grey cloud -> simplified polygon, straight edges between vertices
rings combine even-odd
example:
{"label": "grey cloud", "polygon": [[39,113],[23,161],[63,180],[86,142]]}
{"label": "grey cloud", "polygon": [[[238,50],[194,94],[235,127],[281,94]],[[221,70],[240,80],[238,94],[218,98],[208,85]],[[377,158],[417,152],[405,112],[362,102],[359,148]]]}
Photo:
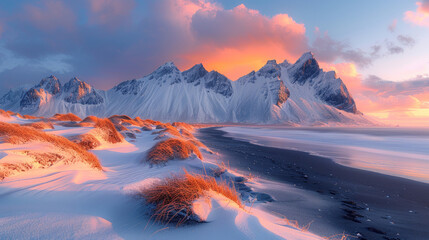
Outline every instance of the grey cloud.
{"label": "grey cloud", "polygon": [[381,95],[385,96],[408,95],[413,95],[421,93],[428,92],[429,90],[429,76],[417,76],[416,78],[409,80],[400,82],[396,82],[382,79],[379,77],[374,75],[370,75],[369,77],[364,80],[364,85],[372,88],[377,90]]}
{"label": "grey cloud", "polygon": [[413,38],[409,36],[403,35],[399,35],[398,34],[397,39],[399,42],[400,43],[405,46],[412,46],[416,43],[415,42],[414,38]]}
{"label": "grey cloud", "polygon": [[338,59],[342,59],[346,61],[351,61],[362,67],[367,67],[372,63],[372,59],[367,53],[362,50],[358,49],[353,49],[347,44],[343,42],[332,39],[329,35],[325,34],[319,34],[314,41],[311,47],[313,52],[317,55],[315,56],[322,61],[332,62]]}
{"label": "grey cloud", "polygon": [[404,48],[401,47],[396,45],[392,42],[388,41],[386,41],[386,45],[387,47],[388,53],[392,55],[397,54],[403,53],[404,52]]}
{"label": "grey cloud", "polygon": [[380,45],[375,45],[371,47],[371,51],[372,50],[370,54],[372,58],[373,57],[378,57],[380,52],[382,48],[382,46]]}

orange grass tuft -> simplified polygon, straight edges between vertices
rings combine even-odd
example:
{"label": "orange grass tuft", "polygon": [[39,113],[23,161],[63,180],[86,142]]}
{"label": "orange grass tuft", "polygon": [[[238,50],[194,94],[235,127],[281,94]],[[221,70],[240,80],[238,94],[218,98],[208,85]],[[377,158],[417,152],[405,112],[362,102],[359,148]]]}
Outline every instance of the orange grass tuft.
{"label": "orange grass tuft", "polygon": [[145,125],[143,126],[142,126],[141,130],[144,131],[151,131],[154,129],[149,125]]}
{"label": "orange grass tuft", "polygon": [[196,174],[192,174],[185,171],[184,175],[167,178],[147,189],[143,189],[140,193],[146,200],[150,204],[154,204],[155,208],[153,214],[154,220],[164,223],[177,222],[178,226],[192,219],[194,215],[192,208],[192,203],[199,198],[205,196],[208,191],[213,191],[222,195],[236,203],[241,207],[243,206],[235,189],[229,187],[227,183],[224,182],[220,183],[216,182],[215,178]]}
{"label": "orange grass tuft", "polygon": [[28,119],[39,119],[42,117],[37,117],[29,115],[23,115],[23,118]]}
{"label": "orange grass tuft", "polygon": [[126,115],[114,115],[110,117],[109,116],[109,120],[116,125],[128,125],[137,126],[141,126],[141,124],[137,121],[133,119]]}
{"label": "orange grass tuft", "polygon": [[84,134],[82,135],[76,136],[71,138],[70,140],[78,144],[82,147],[87,150],[95,149],[97,147],[101,145],[100,141],[97,139],[91,134]]}
{"label": "orange grass tuft", "polygon": [[33,141],[37,141],[50,143],[59,148],[65,151],[73,153],[81,159],[88,164],[93,167],[101,170],[102,167],[97,157],[93,154],[87,151],[79,145],[71,141],[64,137],[50,134],[44,132],[31,127],[21,126],[18,124],[12,124],[8,123],[0,122],[0,137],[4,137],[6,142],[13,144],[21,144]]}
{"label": "orange grass tuft", "polygon": [[72,113],[68,113],[66,114],[55,114],[52,118],[53,120],[62,121],[68,121],[79,122],[83,120],[74,114]]}
{"label": "orange grass tuft", "polygon": [[149,119],[145,119],[143,120],[139,117],[138,117],[134,119],[140,123],[146,124],[149,125],[159,125],[164,123],[157,121]]}
{"label": "orange grass tuft", "polygon": [[123,141],[124,139],[122,135],[117,131],[113,123],[108,119],[98,119],[98,120],[95,125],[95,128],[97,128],[101,130],[102,136],[105,141],[112,143],[118,143]]}
{"label": "orange grass tuft", "polygon": [[1,109],[0,110],[0,116],[7,117],[7,118],[10,117],[10,114],[7,112]]}
{"label": "orange grass tuft", "polygon": [[196,146],[190,141],[171,138],[164,141],[158,142],[154,147],[150,149],[146,160],[152,164],[162,164],[174,159],[184,159],[189,158],[193,152],[199,159],[203,159],[202,155],[197,146]]}
{"label": "orange grass tuft", "polygon": [[78,144],[87,150],[93,149],[101,145],[101,143],[97,137],[98,137],[107,142],[112,143],[116,143],[123,142],[124,138],[117,130],[112,122],[108,119],[103,119],[92,116],[84,119],[84,120],[78,124],[84,126],[93,125],[94,129],[85,134],[79,135],[71,138],[71,142],[72,141]]}
{"label": "orange grass tuft", "polygon": [[[159,139],[162,138],[169,135],[166,134],[168,133],[172,136],[181,138],[182,136],[178,130],[170,125],[163,125],[165,126],[162,130],[151,133],[154,134],[158,134],[158,137],[155,139]],[[162,128],[158,128],[156,129],[160,129]],[[158,126],[160,126],[159,124]]]}
{"label": "orange grass tuft", "polygon": [[91,123],[95,124],[99,119],[98,117],[94,116],[89,116],[87,117],[80,122],[83,123]]}
{"label": "orange grass tuft", "polygon": [[22,126],[27,126],[32,127],[36,129],[44,130],[45,129],[54,129],[54,127],[52,123],[48,122],[40,121],[42,122],[37,122],[25,124]]}
{"label": "orange grass tuft", "polygon": [[173,126],[177,128],[178,129],[182,129],[186,130],[190,132],[193,132],[194,131],[194,127],[192,125],[182,122],[173,122],[172,125]]}
{"label": "orange grass tuft", "polygon": [[225,163],[224,162],[220,162],[222,163],[216,166],[219,166],[213,170],[213,174],[215,177],[219,177],[226,172],[227,172],[227,168],[228,169]]}

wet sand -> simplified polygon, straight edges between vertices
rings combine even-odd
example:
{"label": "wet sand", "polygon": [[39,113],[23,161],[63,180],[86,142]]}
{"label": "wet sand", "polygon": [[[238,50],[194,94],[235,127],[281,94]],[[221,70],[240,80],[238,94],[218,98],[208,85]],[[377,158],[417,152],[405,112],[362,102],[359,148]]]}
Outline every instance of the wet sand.
{"label": "wet sand", "polygon": [[[312,155],[305,152],[267,147],[257,145],[227,137],[226,133],[215,127],[213,128],[202,128],[197,135],[199,139],[211,149],[221,154],[221,158],[232,168],[247,172],[266,179],[294,185],[298,188],[316,193],[320,198],[330,201],[329,209],[325,211],[318,209],[313,210],[315,218],[324,223],[319,226],[316,220],[310,230],[318,234],[325,233],[323,224],[330,225],[334,228],[354,236],[360,236],[356,239],[396,239],[425,240],[429,239],[429,184],[348,167],[340,165],[330,159]],[[267,208],[276,212],[288,216],[287,206],[281,207],[288,202],[276,201],[267,204]],[[282,198],[281,190],[269,193],[277,200]]]}

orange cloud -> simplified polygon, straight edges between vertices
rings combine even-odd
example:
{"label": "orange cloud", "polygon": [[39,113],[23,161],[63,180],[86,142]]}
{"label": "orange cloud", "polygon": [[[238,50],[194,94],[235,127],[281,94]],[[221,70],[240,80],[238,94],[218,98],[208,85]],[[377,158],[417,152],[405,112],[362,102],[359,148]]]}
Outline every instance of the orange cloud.
{"label": "orange cloud", "polygon": [[429,27],[429,1],[425,1],[423,2],[417,2],[416,5],[418,6],[416,11],[409,11],[405,12],[404,16],[404,20],[412,23],[419,26]]}
{"label": "orange cloud", "polygon": [[230,10],[226,10],[216,5],[208,4],[204,1],[198,1],[194,2],[182,0],[180,5],[174,4],[175,9],[170,10],[175,13],[170,18],[181,18],[180,23],[185,24],[184,29],[189,30],[189,41],[194,43],[193,48],[175,57],[182,60],[178,62],[179,67],[187,68],[196,63],[202,62],[209,69],[217,70],[234,80],[253,70],[258,69],[264,65],[268,59],[284,59],[295,60],[308,49],[304,25],[296,22],[286,14],[280,14],[270,18],[261,14],[255,10],[249,9],[242,4]]}
{"label": "orange cloud", "polygon": [[338,77],[342,79],[356,102],[358,109],[366,115],[373,117],[384,123],[405,126],[427,126],[429,122],[429,80],[424,79],[401,82],[396,82],[386,81],[375,77],[364,81],[356,68],[355,64],[346,62],[335,64],[320,62],[320,66],[326,71],[335,71]]}
{"label": "orange cloud", "polygon": [[335,71],[338,77],[342,79],[351,93],[357,92],[362,90],[366,88],[362,85],[361,76],[358,72],[355,64],[353,63],[348,63],[348,62],[332,64],[333,63],[320,62],[319,64],[321,68],[325,71]]}
{"label": "orange cloud", "polygon": [[178,65],[182,69],[187,69],[194,63],[199,62],[204,63],[204,66],[209,70],[217,70],[229,78],[235,80],[244,75],[265,65],[268,59],[285,59],[285,56],[289,56],[289,59],[294,59],[296,56],[289,55],[280,45],[267,43],[265,46],[259,46],[256,44],[245,44],[239,48],[217,48],[212,46],[208,46],[201,52],[192,53],[184,56],[189,64]]}

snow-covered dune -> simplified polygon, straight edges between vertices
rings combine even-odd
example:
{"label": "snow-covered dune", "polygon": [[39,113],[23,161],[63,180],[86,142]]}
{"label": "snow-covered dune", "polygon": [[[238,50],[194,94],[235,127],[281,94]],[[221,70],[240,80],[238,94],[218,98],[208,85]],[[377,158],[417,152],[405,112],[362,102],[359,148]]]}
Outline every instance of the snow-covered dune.
{"label": "snow-covered dune", "polygon": [[[103,171],[92,168],[83,163],[65,164],[58,164],[45,168],[38,168],[7,177],[0,182],[0,239],[202,239],[296,239],[309,240],[322,238],[287,223],[283,219],[260,210],[257,203],[243,201],[243,208],[222,195],[209,192],[194,202],[194,213],[205,218],[205,223],[194,224],[177,227],[173,224],[166,225],[154,221],[151,208],[137,193],[172,174],[183,174],[184,169],[195,174],[211,174],[218,166],[210,162],[215,155],[198,143],[202,155],[203,161],[194,154],[183,160],[173,159],[162,165],[152,165],[145,161],[148,151],[158,142],[171,138],[192,139],[192,127],[185,124],[164,125],[154,121],[130,120],[122,116],[123,121],[118,121],[127,128],[120,132],[125,136],[123,141],[113,144],[104,143],[91,151],[100,161]],[[47,133],[69,137],[93,132],[94,126],[80,126],[70,127],[72,122],[66,128],[62,122],[54,122],[54,129],[46,129]],[[0,165],[18,159],[6,153],[10,147],[44,151],[48,146],[34,142],[27,146],[9,144],[2,140],[0,144]],[[38,120],[22,119],[12,115],[11,122],[31,123]],[[140,127],[149,122],[153,123],[150,129]],[[170,126],[176,129],[177,133],[172,130],[166,131]],[[232,177],[231,173],[224,173],[226,177]]]}

